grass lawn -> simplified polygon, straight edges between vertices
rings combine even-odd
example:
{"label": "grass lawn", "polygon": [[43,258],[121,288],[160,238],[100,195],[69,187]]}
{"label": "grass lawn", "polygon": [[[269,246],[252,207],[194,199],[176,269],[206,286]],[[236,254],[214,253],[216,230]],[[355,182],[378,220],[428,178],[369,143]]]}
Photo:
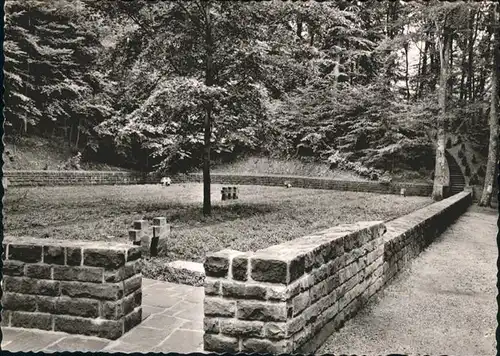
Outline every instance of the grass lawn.
{"label": "grass lawn", "polygon": [[103,240],[128,241],[128,229],[134,220],[165,215],[172,226],[168,254],[159,260],[166,261],[181,259],[201,262],[207,252],[230,248],[242,251],[255,250],[295,238],[342,223],[349,223],[364,220],[388,220],[410,212],[431,203],[431,198],[322,190],[312,190],[295,188],[252,186],[239,186],[239,200],[220,202],[220,185],[212,185],[213,217],[206,218],[201,215],[202,185],[197,183],[175,185],[164,188],[158,185],[50,187],[22,188],[9,188],[4,199],[4,223],[6,235],[42,237],[60,239]]}

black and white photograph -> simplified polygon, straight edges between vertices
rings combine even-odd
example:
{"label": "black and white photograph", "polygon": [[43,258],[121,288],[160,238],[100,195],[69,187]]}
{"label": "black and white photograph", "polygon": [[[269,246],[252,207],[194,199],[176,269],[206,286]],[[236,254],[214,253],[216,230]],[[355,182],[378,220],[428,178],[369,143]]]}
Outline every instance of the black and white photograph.
{"label": "black and white photograph", "polygon": [[497,355],[497,279],[499,200],[500,3],[493,1],[368,1],[59,0],[3,0],[2,70],[3,74],[2,208],[1,352],[204,353],[375,355]]}

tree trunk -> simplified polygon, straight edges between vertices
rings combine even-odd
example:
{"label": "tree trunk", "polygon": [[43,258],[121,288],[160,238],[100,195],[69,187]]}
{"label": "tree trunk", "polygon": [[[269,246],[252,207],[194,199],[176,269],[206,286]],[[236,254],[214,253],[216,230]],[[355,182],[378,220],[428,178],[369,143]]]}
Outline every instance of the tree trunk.
{"label": "tree trunk", "polygon": [[[482,67],[480,71],[479,80],[477,87],[473,87],[474,97],[474,98],[481,97],[484,95],[484,90],[487,76],[487,68]],[[484,59],[488,62],[490,61],[491,53],[492,55],[491,46],[491,39],[494,32],[494,30],[489,27],[486,38],[487,44],[486,49],[484,52]]]}
{"label": "tree trunk", "polygon": [[302,39],[303,23],[301,19],[300,15],[297,15],[297,27],[296,34],[298,38]]}
{"label": "tree trunk", "polygon": [[71,147],[71,145],[73,134],[73,130],[74,126],[73,123],[71,123],[69,129],[69,134],[67,138],[68,142],[68,147]]}
{"label": "tree trunk", "polygon": [[78,149],[79,142],[80,138],[80,119],[78,119],[77,128],[75,143],[75,148]]}
{"label": "tree trunk", "polygon": [[419,48],[419,58],[417,66],[417,74],[415,77],[415,86],[414,99],[418,99],[419,97],[419,92],[422,78],[421,74],[422,66],[422,61],[423,53]]}
{"label": "tree trunk", "polygon": [[337,89],[338,84],[339,80],[340,70],[340,54],[338,53],[336,54],[335,55],[335,63],[333,71],[334,79],[334,83],[333,85],[334,89]]}
{"label": "tree trunk", "polygon": [[447,183],[445,180],[446,164],[445,152],[446,146],[446,119],[448,95],[449,86],[448,86],[451,37],[449,28],[446,27],[446,18],[442,34],[437,30],[437,41],[440,63],[440,74],[438,98],[440,111],[437,120],[437,135],[436,156],[433,191],[432,194],[432,199],[436,201],[442,200],[444,197],[444,188]]}
{"label": "tree trunk", "polygon": [[469,102],[472,102],[474,100],[473,89],[474,75],[473,71],[474,49],[474,39],[477,34],[477,24],[474,31],[474,20],[475,14],[472,12],[469,19],[469,26],[468,51],[467,75],[467,97],[469,98]]}
{"label": "tree trunk", "polygon": [[447,92],[450,99],[453,93],[453,89],[454,79],[452,74],[453,70],[453,58],[454,60],[453,51],[453,33],[450,33],[449,42],[450,42],[449,47],[449,61],[448,72],[449,70],[448,77],[448,92]]}
{"label": "tree trunk", "polygon": [[425,42],[423,55],[422,60],[421,79],[420,78],[419,98],[422,98],[424,91],[425,85],[427,81],[426,74],[427,76],[427,61],[429,46],[429,42],[427,39]]}
{"label": "tree trunk", "polygon": [[[210,166],[211,160],[210,156],[211,150],[212,112],[212,102],[206,104],[204,127],[204,146],[203,169],[203,214],[207,216],[211,215],[211,187]],[[212,31],[210,19],[209,3],[206,3],[205,11],[206,15],[205,32],[206,59],[205,80],[205,84],[208,86],[212,86],[214,77],[213,72],[213,57],[212,59],[213,51],[213,44]]]}
{"label": "tree trunk", "polygon": [[498,151],[498,130],[499,126],[498,119],[498,103],[499,99],[498,92],[498,83],[500,72],[500,51],[499,47],[500,43],[500,35],[498,27],[498,16],[497,18],[498,5],[494,3],[492,12],[494,29],[493,52],[493,65],[491,71],[491,98],[489,120],[489,126],[490,132],[488,156],[482,196],[479,205],[482,206],[490,206],[495,176]]}
{"label": "tree trunk", "polygon": [[410,101],[410,95],[409,76],[409,69],[408,46],[408,42],[406,42],[404,46],[405,56],[405,77],[406,91],[406,95],[407,101]]}
{"label": "tree trunk", "polygon": [[435,92],[437,83],[437,78],[439,74],[436,74],[436,72],[439,72],[439,66],[438,62],[439,62],[436,58],[437,56],[436,51],[436,47],[434,43],[430,44],[430,75],[432,76],[429,81],[429,88],[431,92]]}
{"label": "tree trunk", "polygon": [[465,89],[465,81],[467,70],[466,63],[466,58],[465,51],[468,47],[468,42],[467,37],[464,41],[463,46],[461,62],[461,72],[460,87],[459,92],[460,90],[460,101],[468,99],[467,98],[467,93]]}

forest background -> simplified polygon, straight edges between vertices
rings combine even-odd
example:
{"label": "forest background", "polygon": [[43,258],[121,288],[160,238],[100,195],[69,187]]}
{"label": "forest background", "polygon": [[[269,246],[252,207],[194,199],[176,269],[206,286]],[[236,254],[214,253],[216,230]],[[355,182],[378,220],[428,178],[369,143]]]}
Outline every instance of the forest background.
{"label": "forest background", "polygon": [[[188,2],[60,0],[5,0],[5,141],[14,144],[26,136],[62,140],[85,159],[138,170],[174,173],[204,168],[205,198],[210,192],[210,166],[215,162],[232,162],[246,155],[299,159],[308,162],[323,162],[335,169],[346,169],[366,178],[376,180],[385,175],[403,175],[410,180],[424,177],[434,181],[433,199],[443,199],[445,149],[457,156],[468,184],[484,186],[481,205],[489,205],[496,175],[498,136],[499,44],[498,7],[495,2],[380,1],[288,2],[276,1],[252,2],[192,1]],[[205,201],[204,212],[210,213],[210,203]]]}

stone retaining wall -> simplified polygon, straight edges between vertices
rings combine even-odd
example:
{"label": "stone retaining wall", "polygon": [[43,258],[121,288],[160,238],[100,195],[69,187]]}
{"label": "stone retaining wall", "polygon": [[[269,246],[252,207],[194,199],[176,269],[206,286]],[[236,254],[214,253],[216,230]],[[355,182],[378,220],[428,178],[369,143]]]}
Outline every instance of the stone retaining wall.
{"label": "stone retaining wall", "polygon": [[[284,182],[289,182],[292,186],[297,188],[320,189],[348,191],[368,192],[388,194],[400,194],[402,188],[405,188],[407,196],[431,196],[433,184],[406,183],[390,183],[386,184],[375,181],[346,181],[328,178],[318,178],[294,176],[268,175],[239,175],[219,173],[211,173],[211,182],[217,184],[240,185],[284,186]],[[173,183],[196,182],[203,182],[203,177],[201,173],[191,173],[191,174],[174,177]]]}
{"label": "stone retaining wall", "polygon": [[142,321],[142,293],[141,289],[142,277],[139,266],[141,254],[140,247],[96,242],[50,241],[46,239],[17,238],[16,240],[6,238],[3,243],[3,272],[2,325],[7,326],[59,331],[75,334],[93,335],[115,340]]}
{"label": "stone retaining wall", "polygon": [[[404,183],[392,183],[386,184],[374,181],[346,181],[327,178],[318,178],[294,176],[268,175],[241,175],[218,173],[211,173],[211,182],[215,184],[244,185],[282,186],[288,181],[293,187],[300,188],[368,192],[390,194],[400,194],[402,188],[406,189],[406,196],[430,196],[432,189],[432,184]],[[161,177],[154,174],[147,175],[137,172],[109,171],[42,171],[3,171],[3,177],[8,179],[8,186],[49,186],[72,185],[155,184],[159,184]],[[191,173],[172,176],[172,183],[203,182],[202,173]]]}
{"label": "stone retaining wall", "polygon": [[446,199],[386,223],[387,231],[384,237],[384,273],[385,281],[388,282],[400,271],[415,257],[435,240],[435,238],[447,229],[459,216],[463,214],[472,203],[472,196],[470,192],[463,192],[454,195]]}
{"label": "stone retaining wall", "polygon": [[55,171],[42,170],[38,171],[3,171],[3,177],[8,179],[8,186],[53,186],[76,185],[102,185],[125,184],[142,184],[144,181],[144,176],[140,173],[134,172],[112,171]]}
{"label": "stone retaining wall", "polygon": [[386,224],[382,222],[359,222],[354,224],[340,225],[330,229],[254,252],[243,253],[231,250],[224,250],[207,256],[205,263],[204,350],[214,352],[313,353],[331,334],[350,318],[406,264],[410,258],[416,255],[459,216],[471,204],[470,193],[461,193]]}

